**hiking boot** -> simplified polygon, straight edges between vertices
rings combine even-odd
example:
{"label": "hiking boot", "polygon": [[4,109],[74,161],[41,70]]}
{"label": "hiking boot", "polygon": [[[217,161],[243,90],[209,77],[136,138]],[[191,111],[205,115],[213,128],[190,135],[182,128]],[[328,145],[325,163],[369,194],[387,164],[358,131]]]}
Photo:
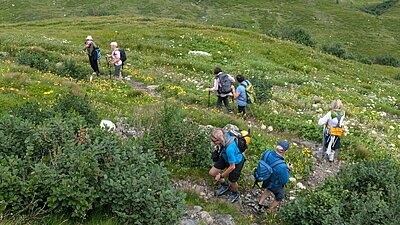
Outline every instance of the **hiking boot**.
{"label": "hiking boot", "polygon": [[232,193],[229,197],[228,200],[232,203],[236,202],[239,198],[239,193],[237,192],[234,193],[233,191]]}
{"label": "hiking boot", "polygon": [[328,156],[328,158],[329,162],[333,162],[334,160],[334,153],[336,152],[332,151],[331,152]]}
{"label": "hiking boot", "polygon": [[224,195],[229,189],[229,186],[225,184],[221,184],[219,188],[215,191],[215,196],[219,197],[220,196]]}

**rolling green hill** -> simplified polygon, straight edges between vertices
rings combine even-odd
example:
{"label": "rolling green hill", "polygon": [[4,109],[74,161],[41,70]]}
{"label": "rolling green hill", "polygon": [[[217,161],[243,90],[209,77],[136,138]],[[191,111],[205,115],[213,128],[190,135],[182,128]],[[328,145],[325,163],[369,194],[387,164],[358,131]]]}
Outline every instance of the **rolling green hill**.
{"label": "rolling green hill", "polygon": [[400,21],[400,4],[396,4],[379,17],[365,13],[360,9],[368,6],[375,5],[384,1],[364,1],[340,0],[338,5],[335,0],[289,1],[272,0],[268,1],[262,0],[223,0],[219,1],[205,0],[180,1],[176,0],[161,1],[157,0],[100,1],[96,0],[90,2],[71,0],[67,1],[47,0],[38,2],[33,0],[23,1],[6,0],[0,12],[0,20],[9,23],[55,18],[89,16],[102,16],[113,15],[118,17],[131,16],[138,16],[172,18],[206,24],[246,29],[263,33],[278,32],[287,27],[301,27],[308,31],[320,46],[333,43],[340,43],[352,53],[364,56],[375,57],[382,55],[392,55],[400,59],[400,29],[398,25]]}

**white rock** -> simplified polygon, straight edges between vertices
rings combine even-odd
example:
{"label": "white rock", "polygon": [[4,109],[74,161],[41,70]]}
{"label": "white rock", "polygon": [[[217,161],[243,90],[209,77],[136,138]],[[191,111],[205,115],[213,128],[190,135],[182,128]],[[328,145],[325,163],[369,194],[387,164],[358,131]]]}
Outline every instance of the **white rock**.
{"label": "white rock", "polygon": [[266,125],[262,124],[261,127],[262,130],[265,130],[267,128]]}
{"label": "white rock", "polygon": [[188,54],[198,55],[203,56],[212,56],[210,53],[202,51],[198,51],[196,50],[194,51],[189,51]]}
{"label": "white rock", "polygon": [[306,189],[306,187],[300,182],[298,182],[296,186],[300,189]]}
{"label": "white rock", "polygon": [[294,196],[290,196],[289,199],[290,200],[295,200],[295,197]]}
{"label": "white rock", "polygon": [[273,131],[273,127],[271,126],[269,126],[268,129],[268,131],[272,132]]}
{"label": "white rock", "polygon": [[116,126],[115,125],[112,121],[108,120],[101,120],[100,127],[103,129],[105,129],[107,126],[108,130],[109,131],[115,130]]}
{"label": "white rock", "polygon": [[393,130],[395,129],[394,126],[389,126],[390,129]]}
{"label": "white rock", "polygon": [[291,178],[290,176],[289,181],[294,182],[298,181],[295,179],[297,178],[292,177]]}

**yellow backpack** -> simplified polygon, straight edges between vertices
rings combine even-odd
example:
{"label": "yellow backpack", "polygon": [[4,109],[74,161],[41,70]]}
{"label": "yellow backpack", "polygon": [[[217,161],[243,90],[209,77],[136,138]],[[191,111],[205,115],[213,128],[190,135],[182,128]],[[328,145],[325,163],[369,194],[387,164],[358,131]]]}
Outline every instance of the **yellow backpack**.
{"label": "yellow backpack", "polygon": [[330,127],[332,126],[327,125],[327,127],[329,130],[331,135],[339,137],[343,136],[344,132],[344,128],[342,127],[341,120],[344,115],[344,112],[340,112],[338,115],[337,113],[332,111],[332,119],[334,118],[333,116],[335,116],[338,120],[338,124],[334,127]]}

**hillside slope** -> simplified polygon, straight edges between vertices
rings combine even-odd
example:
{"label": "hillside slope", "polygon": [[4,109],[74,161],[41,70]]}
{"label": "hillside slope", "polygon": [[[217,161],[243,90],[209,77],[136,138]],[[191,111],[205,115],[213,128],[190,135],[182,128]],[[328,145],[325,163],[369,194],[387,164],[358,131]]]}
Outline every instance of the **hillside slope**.
{"label": "hillside slope", "polygon": [[261,0],[251,0],[247,1],[239,0],[232,1],[228,0],[216,1],[209,0],[199,1],[186,1],[170,0],[166,1],[154,0],[101,1],[97,0],[86,2],[74,0],[65,1],[47,0],[38,2],[33,0],[23,1],[6,0],[0,12],[0,20],[8,23],[54,18],[88,16],[101,16],[114,15],[114,17],[135,16],[143,16],[171,18],[199,23],[246,29],[263,33],[270,33],[279,32],[288,27],[301,27],[308,31],[321,47],[325,44],[340,43],[353,54],[367,56],[372,58],[382,55],[392,55],[400,59],[400,29],[398,25],[400,21],[400,4],[396,4],[382,15],[376,16],[362,12],[362,8],[383,2],[384,1],[364,1],[342,0],[337,5],[335,0],[288,1],[273,0],[269,1]]}

